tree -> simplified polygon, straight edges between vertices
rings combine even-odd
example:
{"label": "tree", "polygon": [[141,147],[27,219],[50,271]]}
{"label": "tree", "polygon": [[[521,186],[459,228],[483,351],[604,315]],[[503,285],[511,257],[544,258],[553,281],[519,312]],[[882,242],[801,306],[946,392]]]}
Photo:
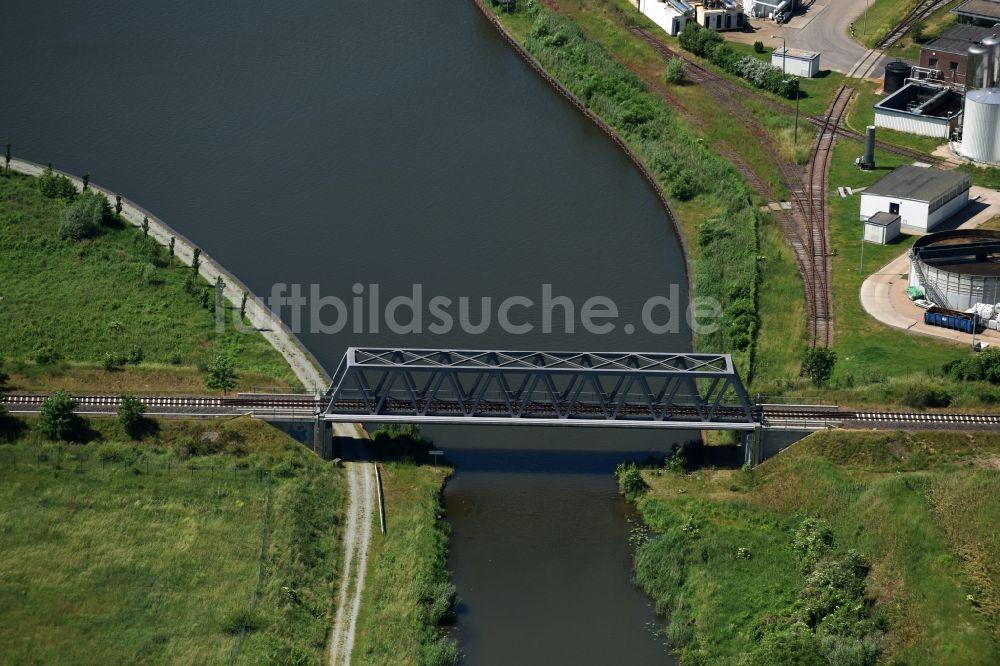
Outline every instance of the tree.
{"label": "tree", "polygon": [[128,394],[121,395],[121,403],[118,409],[117,415],[119,423],[128,434],[134,438],[139,435],[145,422],[144,415],[147,406],[137,398]]}
{"label": "tree", "polygon": [[7,142],[5,149],[5,165],[7,170],[11,169],[10,168],[11,156],[11,144]]}
{"label": "tree", "polygon": [[668,63],[665,75],[665,80],[669,83],[676,85],[683,85],[686,81],[685,62],[680,58],[671,58]]}
{"label": "tree", "polygon": [[225,354],[217,354],[210,362],[207,367],[207,371],[206,384],[209,389],[220,390],[226,393],[231,390],[236,386],[237,374],[234,367],[233,361]]}
{"label": "tree", "polygon": [[171,237],[169,245],[169,255],[171,258],[174,256],[175,250],[175,237]]}
{"label": "tree", "polygon": [[200,262],[201,248],[194,248],[193,253],[193,257],[191,266],[194,274],[196,274],[199,272]]}
{"label": "tree", "polygon": [[244,291],[242,295],[240,306],[240,316],[241,318],[245,317],[246,306],[248,297],[248,292]]}
{"label": "tree", "polygon": [[116,202],[115,205],[115,214],[116,218],[120,216],[123,207],[122,198],[120,194],[116,194],[115,197]]}
{"label": "tree", "polygon": [[149,227],[149,223],[148,216],[144,216],[143,221],[141,226],[143,233],[144,237],[148,237]]}
{"label": "tree", "polygon": [[52,394],[42,403],[38,427],[45,436],[53,440],[63,440],[69,438],[77,427],[77,417],[72,413],[78,404],[66,390],[59,390]]}
{"label": "tree", "polygon": [[807,350],[801,369],[801,375],[808,378],[817,386],[822,386],[829,380],[832,375],[836,361],[836,352],[831,349],[823,347],[819,347]]}
{"label": "tree", "polygon": [[82,188],[83,190],[87,190],[89,186],[89,181],[90,177],[89,173],[85,173],[82,177]]}

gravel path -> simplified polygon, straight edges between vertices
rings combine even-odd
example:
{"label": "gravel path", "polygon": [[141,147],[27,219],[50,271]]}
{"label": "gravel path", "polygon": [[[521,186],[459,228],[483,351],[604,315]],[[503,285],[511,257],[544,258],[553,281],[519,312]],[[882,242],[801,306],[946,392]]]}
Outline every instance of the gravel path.
{"label": "gravel path", "polygon": [[350,502],[348,512],[348,521],[344,536],[344,567],[342,571],[336,616],[330,644],[329,659],[331,666],[349,665],[353,648],[358,614],[361,604],[374,511],[372,470],[370,464],[365,462],[346,463],[350,492]]}

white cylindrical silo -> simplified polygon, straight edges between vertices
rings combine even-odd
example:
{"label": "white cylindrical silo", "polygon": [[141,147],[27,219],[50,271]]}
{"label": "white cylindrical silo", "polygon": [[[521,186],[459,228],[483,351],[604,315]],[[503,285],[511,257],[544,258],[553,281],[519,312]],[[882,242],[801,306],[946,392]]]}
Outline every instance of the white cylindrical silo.
{"label": "white cylindrical silo", "polygon": [[990,61],[989,73],[990,81],[985,87],[1000,87],[1000,35],[994,34],[984,38],[981,42],[982,46],[990,50]]}
{"label": "white cylindrical silo", "polygon": [[964,156],[978,162],[1000,162],[1000,89],[994,88],[968,90],[965,101],[962,140],[959,152]]}
{"label": "white cylindrical silo", "polygon": [[978,44],[972,44],[967,51],[966,86],[968,90],[988,87],[988,81],[990,77],[987,73],[991,60],[991,49]]}

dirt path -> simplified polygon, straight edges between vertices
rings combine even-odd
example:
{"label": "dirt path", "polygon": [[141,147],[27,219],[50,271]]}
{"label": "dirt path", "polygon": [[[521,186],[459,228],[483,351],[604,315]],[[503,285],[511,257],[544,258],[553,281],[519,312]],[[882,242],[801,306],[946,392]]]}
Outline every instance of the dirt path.
{"label": "dirt path", "polygon": [[346,462],[349,487],[348,521],[344,535],[344,567],[342,571],[336,614],[329,651],[329,663],[333,666],[349,665],[353,649],[358,613],[360,609],[367,564],[367,556],[371,535],[374,510],[374,494],[371,464],[366,462]]}

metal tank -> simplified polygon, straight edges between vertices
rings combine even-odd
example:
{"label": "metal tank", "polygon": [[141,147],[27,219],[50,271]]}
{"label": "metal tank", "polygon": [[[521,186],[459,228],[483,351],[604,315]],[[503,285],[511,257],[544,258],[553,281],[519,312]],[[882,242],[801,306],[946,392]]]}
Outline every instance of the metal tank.
{"label": "metal tank", "polygon": [[993,34],[981,40],[981,45],[990,50],[989,84],[983,87],[1000,87],[1000,34]]}
{"label": "metal tank", "polygon": [[989,80],[991,77],[988,72],[992,59],[992,49],[978,44],[973,44],[968,48],[967,53],[966,88],[969,90],[988,87]]}
{"label": "metal tank", "polygon": [[896,61],[887,64],[885,68],[884,81],[883,89],[886,94],[891,94],[902,88],[911,71],[911,66],[901,61]]}
{"label": "metal tank", "polygon": [[964,156],[976,162],[1000,162],[1000,89],[994,88],[968,90],[965,102],[962,140],[959,152]]}

